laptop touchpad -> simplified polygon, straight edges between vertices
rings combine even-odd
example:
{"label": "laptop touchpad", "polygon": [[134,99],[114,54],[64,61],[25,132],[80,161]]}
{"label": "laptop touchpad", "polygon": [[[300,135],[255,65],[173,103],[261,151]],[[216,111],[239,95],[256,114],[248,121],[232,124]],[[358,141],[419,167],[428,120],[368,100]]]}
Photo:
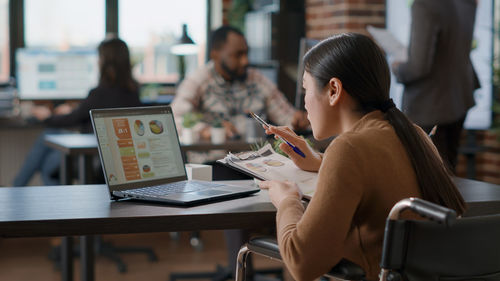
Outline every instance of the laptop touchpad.
{"label": "laptop touchpad", "polygon": [[227,191],[225,191],[213,189],[208,189],[210,190],[205,190],[189,193],[192,194],[202,196],[215,196],[230,193]]}

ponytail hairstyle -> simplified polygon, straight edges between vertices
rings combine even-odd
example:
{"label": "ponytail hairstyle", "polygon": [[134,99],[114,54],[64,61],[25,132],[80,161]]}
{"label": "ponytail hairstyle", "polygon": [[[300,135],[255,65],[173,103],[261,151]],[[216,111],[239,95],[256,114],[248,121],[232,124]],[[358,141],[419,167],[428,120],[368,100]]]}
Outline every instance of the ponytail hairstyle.
{"label": "ponytail hairstyle", "polygon": [[129,50],[125,42],[116,37],[110,37],[101,42],[98,47],[99,59],[100,63],[99,65],[100,71],[99,86],[118,87],[135,93],[138,89],[138,83],[133,79],[130,59]]}
{"label": "ponytail hairstyle", "polygon": [[304,57],[304,69],[314,78],[316,85],[319,89],[324,88],[329,82],[332,77],[336,77],[342,82],[342,86],[350,96],[356,100],[359,105],[359,110],[365,114],[374,110],[381,110],[386,118],[393,127],[396,133],[406,150],[415,172],[423,199],[455,210],[459,216],[464,212],[466,208],[464,200],[451,179],[451,172],[443,163],[439,156],[417,130],[413,123],[397,108],[389,97],[390,79],[390,72],[384,55],[378,46],[367,36],[354,33],[343,33],[323,40],[307,52]]}

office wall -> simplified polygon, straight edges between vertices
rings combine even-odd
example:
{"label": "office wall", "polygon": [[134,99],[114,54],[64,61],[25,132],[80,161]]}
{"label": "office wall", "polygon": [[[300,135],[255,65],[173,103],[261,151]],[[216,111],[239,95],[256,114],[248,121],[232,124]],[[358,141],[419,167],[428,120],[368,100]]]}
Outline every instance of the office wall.
{"label": "office wall", "polygon": [[[498,131],[486,130],[474,131],[474,139],[477,145],[483,149],[481,152],[476,153],[474,161],[476,177],[475,178],[482,181],[500,184],[500,135]],[[467,159],[465,154],[459,154],[459,161],[457,167],[457,176],[466,177],[467,173]],[[467,134],[465,130],[462,139],[462,147],[467,147]]]}
{"label": "office wall", "polygon": [[[334,34],[348,31],[366,33],[365,26],[368,24],[381,27],[385,27],[385,0],[305,0],[306,18],[306,38],[322,39]],[[223,6],[223,23],[228,24],[227,13],[233,0],[222,0]]]}
{"label": "office wall", "polygon": [[322,39],[334,34],[345,32],[353,32],[366,33],[365,25],[372,25],[381,27],[385,27],[385,0],[306,0],[306,38]]}

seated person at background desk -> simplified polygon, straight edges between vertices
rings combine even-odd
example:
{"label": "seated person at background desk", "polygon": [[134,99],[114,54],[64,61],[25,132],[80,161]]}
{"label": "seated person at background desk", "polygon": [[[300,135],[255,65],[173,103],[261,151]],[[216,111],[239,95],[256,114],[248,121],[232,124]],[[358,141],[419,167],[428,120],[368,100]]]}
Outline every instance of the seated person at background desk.
{"label": "seated person at background desk", "polygon": [[[43,106],[34,107],[32,112],[33,116],[51,128],[72,127],[79,126],[82,133],[92,133],[92,128],[89,113],[89,109],[137,106],[141,105],[138,92],[138,83],[133,79],[131,69],[129,51],[126,43],[117,38],[109,38],[100,43],[98,48],[100,77],[98,86],[91,90],[87,98],[81,101],[77,107],[73,109],[69,104],[63,104],[55,108],[53,112],[48,108]],[[13,186],[26,186],[31,178],[37,171],[41,172],[43,183],[47,185],[56,185],[60,183],[57,177],[60,161],[60,152],[44,145],[44,135],[64,132],[60,129],[47,129],[37,140],[27,156],[21,169],[14,180]]]}
{"label": "seated person at background desk", "polygon": [[[251,111],[275,124],[290,126],[297,130],[306,128],[309,124],[304,112],[296,110],[274,84],[255,69],[248,68],[248,47],[243,34],[238,30],[229,26],[223,26],[213,32],[210,41],[210,62],[187,77],[178,87],[172,106],[178,130],[182,130],[182,117],[185,113],[194,111],[204,114],[205,122],[210,122],[210,118],[222,117],[227,137],[245,136],[247,115]],[[228,258],[230,269],[235,270],[234,262],[240,246],[247,238],[248,234],[237,230],[225,231],[228,248]],[[197,153],[189,154],[189,162],[207,162],[223,157],[225,153],[221,155],[215,152],[209,155]],[[210,123],[199,125],[202,138],[210,138]]]}
{"label": "seated person at background desk", "polygon": [[[203,114],[207,123],[212,118],[222,117],[227,137],[231,138],[238,135],[244,135],[246,129],[245,122],[250,111],[269,120],[274,124],[283,125],[290,125],[297,130],[305,128],[309,125],[304,112],[298,111],[288,102],[283,94],[279,91],[275,85],[255,69],[248,69],[248,47],[242,32],[230,26],[223,26],[214,31],[211,36],[210,45],[210,62],[187,77],[179,86],[172,104],[172,108],[177,124],[177,128],[181,130],[182,117],[185,113],[195,111]],[[209,124],[204,124],[200,130],[202,138],[210,138]]]}
{"label": "seated person at background desk", "polygon": [[305,72],[303,78],[303,84],[306,91],[305,106],[315,139],[323,139],[336,135],[323,156],[311,150],[305,141],[288,128],[271,126],[265,132],[280,136],[301,149],[307,157],[300,157],[284,143],[280,145],[300,169],[319,172],[315,193],[305,210],[299,188],[293,182],[265,181],[260,183],[261,188],[269,189],[269,195],[277,211],[277,237],[281,255],[286,266],[295,280],[312,280],[327,272],[343,258],[358,264],[365,270],[367,280],[377,280],[381,255],[386,217],[394,204],[406,197],[418,197],[455,210],[459,215],[464,212],[465,204],[432,142],[422,129],[414,124],[397,108],[389,97],[390,73],[384,54],[370,38],[360,34],[348,33],[328,38],[312,48],[304,57]]}

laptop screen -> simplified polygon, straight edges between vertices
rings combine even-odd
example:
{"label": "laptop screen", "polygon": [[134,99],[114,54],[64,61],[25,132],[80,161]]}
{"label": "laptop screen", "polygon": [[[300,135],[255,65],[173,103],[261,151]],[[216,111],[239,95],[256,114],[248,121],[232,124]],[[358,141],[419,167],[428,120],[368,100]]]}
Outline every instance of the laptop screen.
{"label": "laptop screen", "polygon": [[120,190],[154,185],[186,179],[186,173],[171,108],[167,106],[158,106],[156,107],[145,107],[114,109],[92,110],[91,114],[95,133],[97,137],[101,159],[108,185],[122,188],[113,188]]}

